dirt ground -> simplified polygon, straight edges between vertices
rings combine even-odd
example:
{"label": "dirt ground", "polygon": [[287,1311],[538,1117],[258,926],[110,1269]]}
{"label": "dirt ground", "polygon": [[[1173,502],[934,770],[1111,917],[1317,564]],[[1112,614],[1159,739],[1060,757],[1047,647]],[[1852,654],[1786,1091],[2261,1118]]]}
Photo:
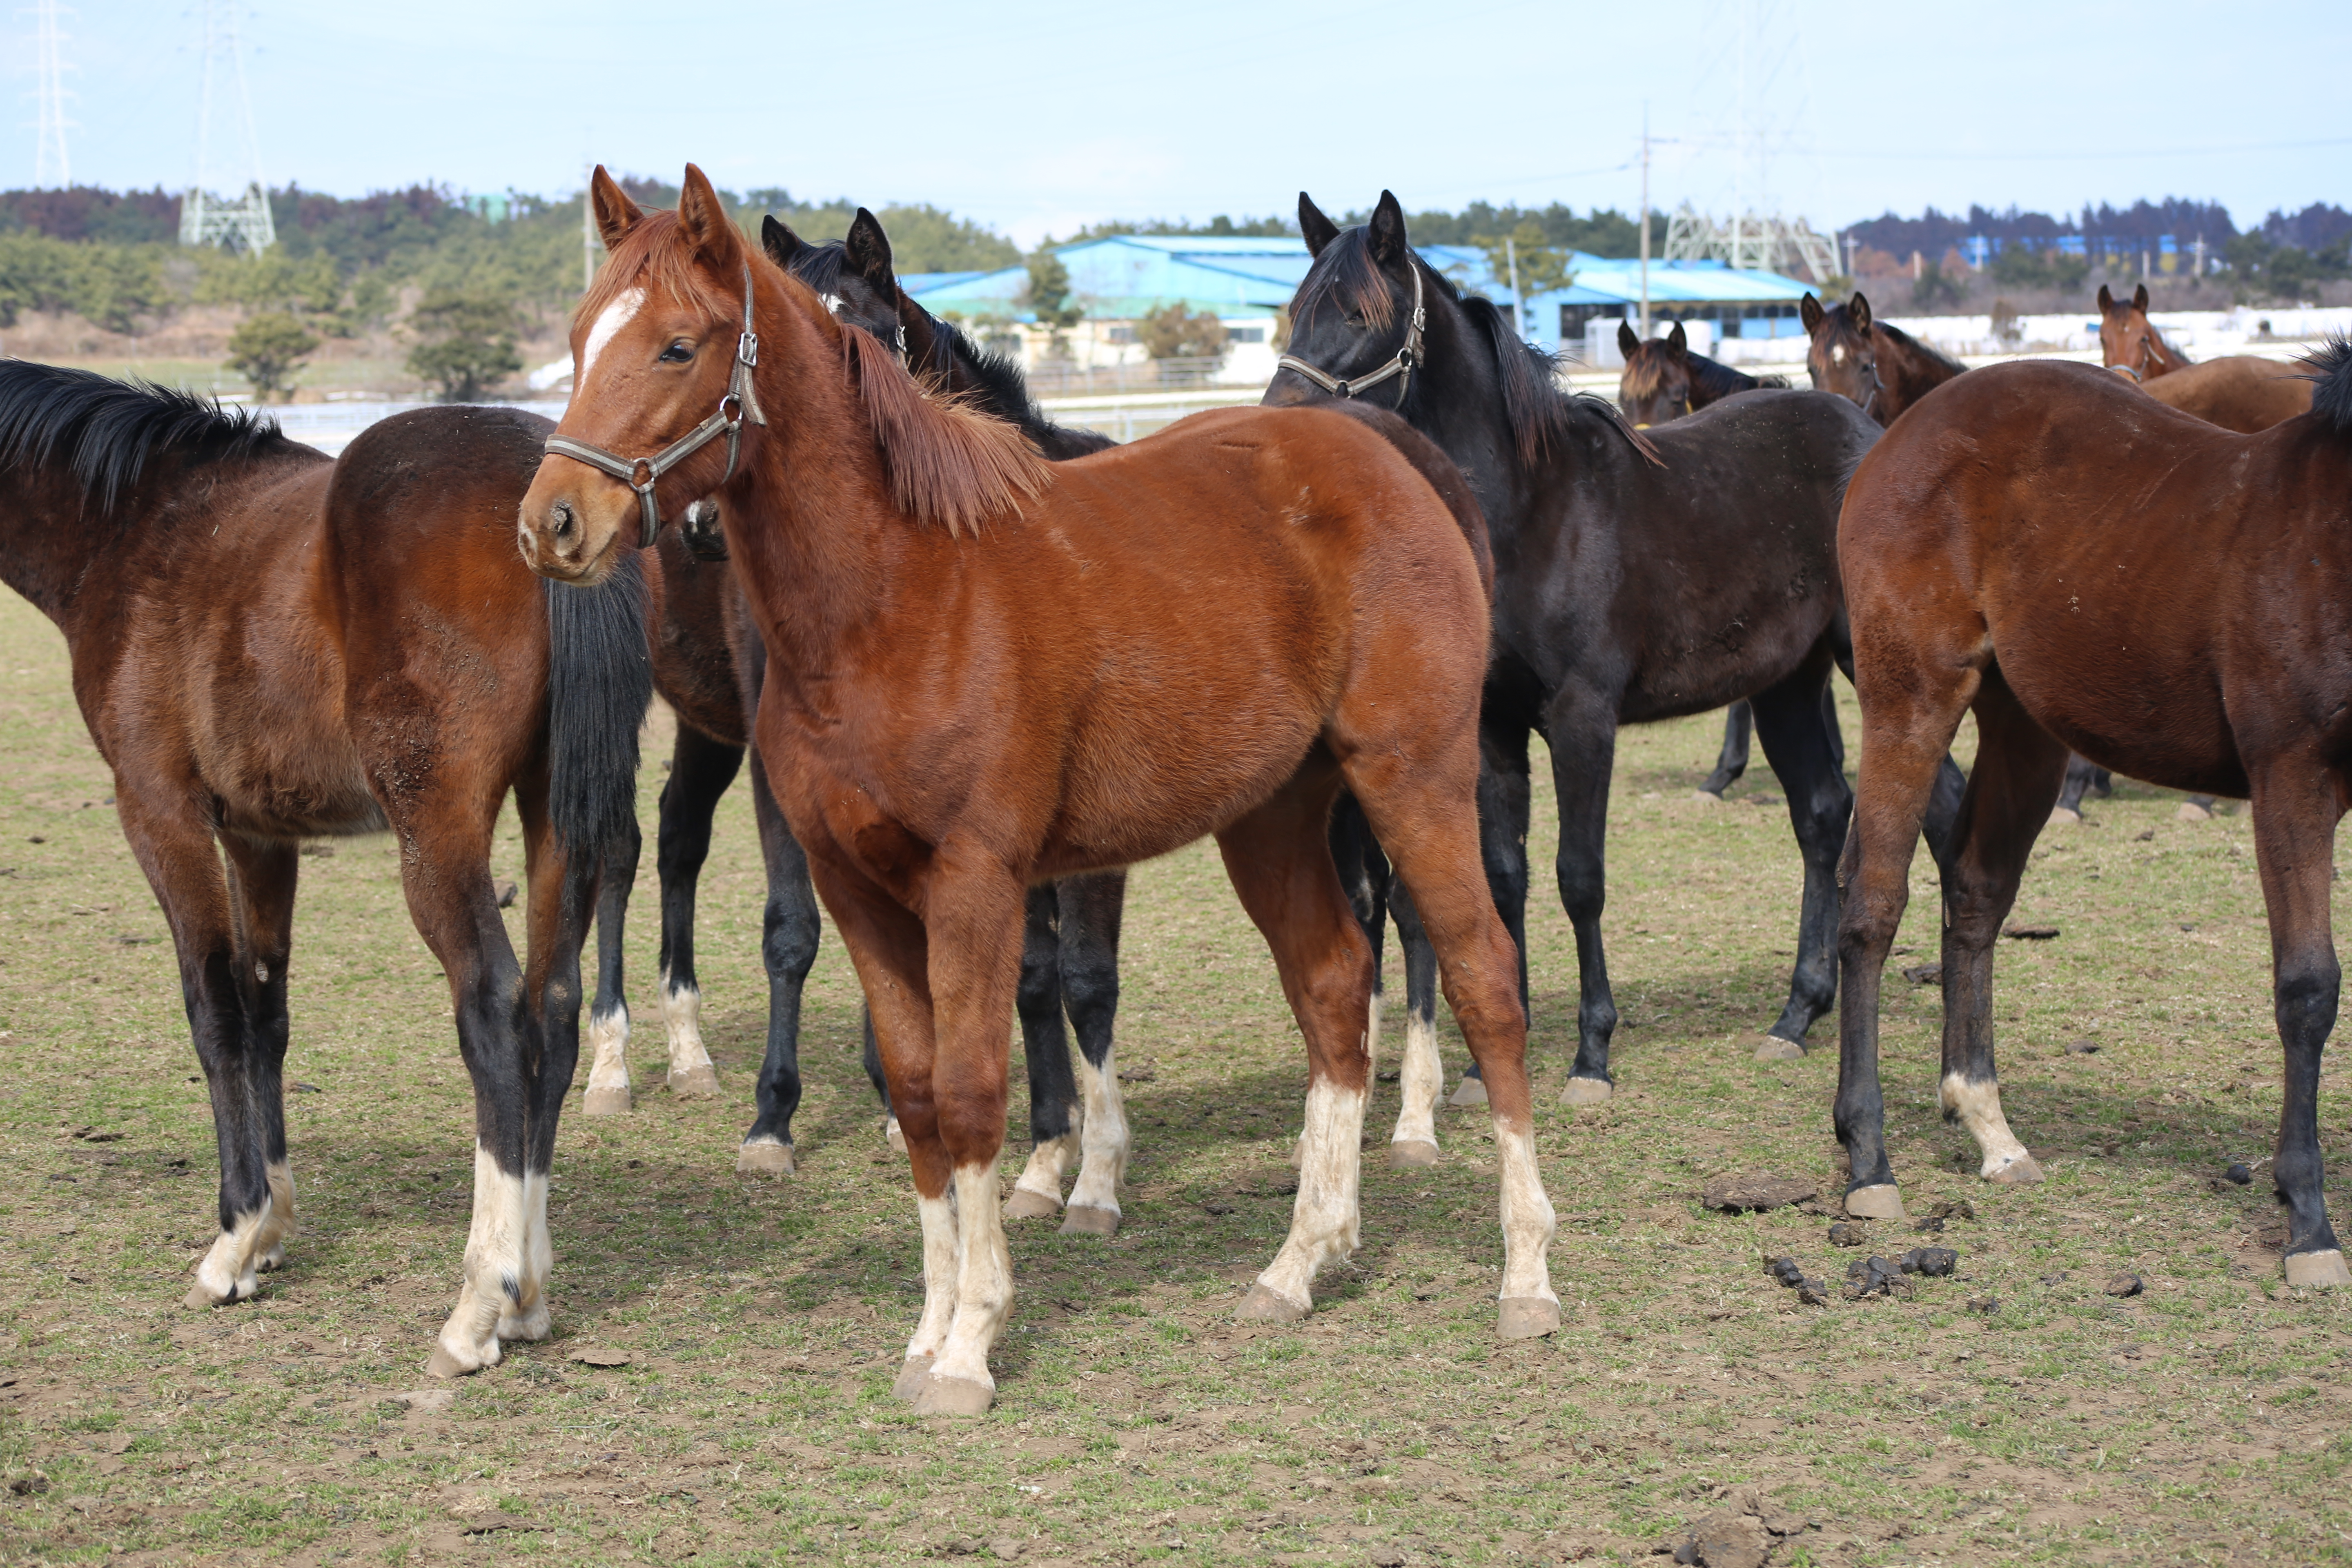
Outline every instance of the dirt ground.
{"label": "dirt ground", "polygon": [[[441,976],[406,920],[388,840],[346,841],[303,863],[289,1111],[303,1227],[257,1301],[202,1312],[177,1304],[213,1226],[215,1156],[161,918],[121,840],[53,630],[13,595],[0,608],[0,1558],[9,1562],[892,1562],[960,1555],[1035,1563],[1643,1562],[1697,1527],[1714,1563],[2287,1563],[2347,1557],[2347,1300],[2284,1290],[2265,1171],[2279,1100],[2261,905],[2243,809],[2199,826],[2175,822],[2176,796],[2129,787],[2038,847],[2018,918],[2061,928],[2055,940],[2003,943],[1997,993],[2010,1118],[2050,1173],[2044,1186],[1992,1190],[1934,1106],[1937,990],[1890,986],[1886,1063],[1893,1157],[1914,1214],[1964,1203],[1932,1237],[1880,1221],[1856,1250],[1830,1245],[1828,1214],[1717,1215],[1696,1201],[1711,1176],[1762,1170],[1838,1190],[1832,1016],[1801,1062],[1758,1063],[1748,1042],[1777,1013],[1794,929],[1800,869],[1776,785],[1760,763],[1725,806],[1692,798],[1720,731],[1710,717],[1627,733],[1619,750],[1608,930],[1622,1013],[1616,1101],[1598,1111],[1558,1106],[1576,998],[1568,923],[1547,895],[1532,921],[1540,1152],[1561,1224],[1551,1263],[1568,1321],[1551,1339],[1501,1345],[1491,1336],[1500,1251],[1491,1155],[1476,1115],[1445,1112],[1440,1166],[1400,1173],[1367,1159],[1362,1249],[1300,1327],[1237,1327],[1228,1311],[1284,1234],[1304,1066],[1265,952],[1204,848],[1139,868],[1129,905],[1118,1046],[1139,1149],[1125,1228],[1109,1241],[1013,1226],[1018,1297],[989,1416],[920,1423],[888,1394],[920,1298],[914,1205],[858,1069],[855,984],[829,931],[808,1005],[800,1175],[779,1184],[733,1174],[763,1026],[756,847],[743,791],[728,800],[704,896],[705,1026],[727,1093],[694,1102],[661,1091],[650,853],[629,943],[639,1007],[634,1114],[564,1124],[553,1197],[555,1337],[468,1381],[436,1385],[422,1368],[453,1295],[467,1217],[470,1098]],[[1896,1298],[1806,1305],[1760,1267],[1784,1252],[1834,1286],[1852,1260],[1929,1242],[1958,1249],[1958,1271]],[[1905,945],[1933,956],[1936,904],[1924,858]],[[2347,1151],[2345,1078],[2331,1068],[2321,1103],[2331,1155]],[[1545,794],[1531,853],[1546,864],[1556,835]],[[1397,1090],[1383,1083],[1371,1126],[1383,1142]],[[519,874],[519,846],[501,835],[498,874]]]}

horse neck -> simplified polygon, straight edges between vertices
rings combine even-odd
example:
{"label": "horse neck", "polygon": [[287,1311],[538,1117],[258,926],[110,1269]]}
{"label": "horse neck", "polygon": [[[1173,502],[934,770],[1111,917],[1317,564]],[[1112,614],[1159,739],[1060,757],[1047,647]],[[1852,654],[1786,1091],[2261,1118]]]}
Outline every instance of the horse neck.
{"label": "horse neck", "polygon": [[2146,375],[2152,377],[2187,368],[2192,362],[2162,337],[2161,333],[2150,322],[2146,331],[2155,352],[2150,357]]}
{"label": "horse neck", "polygon": [[[1432,310],[1430,340],[1423,366],[1418,370],[1409,421],[1438,445],[1461,469],[1476,495],[1498,549],[1525,524],[1544,477],[1524,461],[1504,403],[1501,367],[1496,363],[1493,347],[1466,320],[1445,310]],[[1563,461],[1563,454],[1553,452],[1549,463]]]}
{"label": "horse neck", "polygon": [[1755,388],[1759,384],[1755,378],[1706,356],[1692,354],[1687,356],[1690,407],[1695,411],[1738,392]]}
{"label": "horse neck", "polygon": [[152,479],[145,480],[104,513],[60,462],[34,467],[21,465],[0,488],[0,579],[63,628],[89,593],[107,574],[96,570],[107,558],[118,558],[137,547],[130,538],[140,521],[159,510]]}
{"label": "horse neck", "polygon": [[1955,366],[1906,341],[1874,327],[1875,351],[1882,384],[1895,395],[1895,405],[1885,413],[1888,421],[1934,389],[1957,375],[1962,367]]}

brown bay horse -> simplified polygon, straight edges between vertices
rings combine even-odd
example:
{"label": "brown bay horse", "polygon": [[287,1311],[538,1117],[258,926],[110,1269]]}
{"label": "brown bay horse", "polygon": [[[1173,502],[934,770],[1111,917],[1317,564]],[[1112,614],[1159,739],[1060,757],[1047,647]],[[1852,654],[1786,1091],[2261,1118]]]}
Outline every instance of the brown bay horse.
{"label": "brown bay horse", "polygon": [[[274,425],[186,395],[25,362],[0,362],[0,574],[60,627],[89,735],[113,771],[123,830],[171,927],[192,1035],[209,1086],[221,1166],[219,1235],[197,1270],[189,1305],[240,1301],[281,1258],[295,1216],[281,1090],[290,1033],[288,971],[300,841],[388,829],[400,840],[404,888],[416,928],[446,971],[476,1102],[475,1199],[461,1294],[431,1360],[443,1375],[496,1363],[501,1341],[549,1333],[547,1193],[554,1136],[578,1047],[581,956],[604,853],[633,817],[637,728],[648,697],[642,596],[635,572],[588,593],[535,582],[512,552],[512,517],[540,459],[548,422],[508,409],[440,408],[404,414],[371,426],[335,460],[280,437]],[[509,789],[519,805],[529,871],[528,963],[517,964],[490,876],[491,833]]]}
{"label": "brown bay horse", "polygon": [[2129,301],[2118,302],[2104,284],[2098,291],[2101,349],[2105,366],[2138,383],[2154,399],[2227,429],[2250,435],[2310,411],[2313,385],[2299,365],[2256,355],[2231,355],[2196,363],[2168,342],[2147,317],[2148,293],[2143,283]]}
{"label": "brown bay horse", "polygon": [[[1214,833],[1242,901],[1266,937],[1308,1050],[1307,1146],[1290,1237],[1239,1308],[1244,1317],[1291,1321],[1309,1311],[1315,1273],[1355,1247],[1371,956],[1333,865],[1324,829],[1338,791],[1352,790],[1390,852],[1437,948],[1448,997],[1489,1078],[1502,1203],[1501,1331],[1540,1334],[1559,1321],[1545,1261],[1554,1221],[1537,1171],[1514,951],[1478,869],[1476,712],[1487,654],[1480,546],[1411,461],[1363,423],[1313,410],[1209,412],[1133,445],[1058,465],[1043,462],[1018,430],[925,388],[886,347],[749,246],[698,169],[688,166],[677,213],[643,215],[600,169],[591,187],[612,260],[574,325],[577,391],[520,514],[521,548],[537,569],[569,582],[603,580],[659,521],[659,498],[719,497],[730,552],[769,654],[754,742],[866,993],[918,1189],[927,1297],[898,1385],[925,1412],[977,1412],[994,1397],[987,1356],[1010,1311],[1012,1282],[995,1175],[1004,1129],[1009,1034],[1026,889],[1055,877],[1128,864]],[[698,440],[662,479],[636,458]]]}
{"label": "brown bay horse", "polygon": [[1875,317],[1865,296],[1857,289],[1846,303],[1827,308],[1809,291],[1801,303],[1801,318],[1809,337],[1807,365],[1813,388],[1848,397],[1883,427],[1890,425],[1927,393],[1966,371],[1959,362]]}
{"label": "brown bay horse", "polygon": [[2335,827],[2352,795],[2352,719],[2345,707],[2352,596],[2352,344],[2337,342],[2315,358],[2315,411],[2252,437],[2224,430],[2153,403],[2116,376],[2071,363],[2032,360],[1975,371],[1901,421],[1861,466],[1846,496],[1839,546],[1853,629],[1864,734],[1855,826],[1844,862],[1843,1053],[1835,1125],[1851,1160],[1850,1211],[1882,1216],[1902,1212],[1883,1136],[1876,1029],[1882,971],[1907,898],[1909,864],[1937,762],[1966,711],[1974,710],[1980,745],[1948,852],[1942,895],[1943,1108],[1976,1137],[1990,1181],[2035,1180],[2039,1169],[2002,1117],[1994,1064],[1992,951],[2073,749],[2106,767],[2176,787],[2251,798],[2258,865],[2271,922],[2275,1012],[2286,1064],[2274,1181],[2289,1212],[2285,1277],[2294,1286],[2352,1282],[2326,1214],[2315,1106],[2322,1050],[2336,1016],[2339,970],[2329,927]]}

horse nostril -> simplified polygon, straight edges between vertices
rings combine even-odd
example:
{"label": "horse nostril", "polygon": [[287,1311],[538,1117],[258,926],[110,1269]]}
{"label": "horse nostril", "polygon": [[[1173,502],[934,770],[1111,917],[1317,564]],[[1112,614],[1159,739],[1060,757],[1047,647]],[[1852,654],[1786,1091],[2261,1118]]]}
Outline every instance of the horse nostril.
{"label": "horse nostril", "polygon": [[567,539],[573,531],[575,524],[575,516],[569,501],[557,501],[551,510],[551,531],[558,540]]}

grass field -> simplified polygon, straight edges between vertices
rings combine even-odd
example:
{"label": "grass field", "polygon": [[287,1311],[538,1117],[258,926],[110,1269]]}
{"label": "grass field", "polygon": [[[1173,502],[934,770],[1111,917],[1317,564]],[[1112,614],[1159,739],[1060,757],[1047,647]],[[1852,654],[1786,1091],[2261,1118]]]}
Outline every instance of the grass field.
{"label": "grass field", "polygon": [[[1793,931],[1800,867],[1761,763],[1727,806],[1691,798],[1720,730],[1706,718],[1626,734],[1610,834],[1620,1095],[1598,1112],[1557,1106],[1576,995],[1566,920],[1545,896],[1532,923],[1540,1151],[1561,1224],[1551,1263],[1567,1324],[1549,1341],[1496,1343],[1496,1195],[1480,1117],[1445,1112],[1442,1165],[1402,1173],[1367,1161],[1362,1250],[1300,1327],[1237,1327],[1227,1312],[1284,1234],[1303,1063],[1263,948],[1202,847],[1138,869],[1129,908],[1119,1037],[1139,1151],[1125,1230],[1109,1241],[1013,1227],[1019,1295],[986,1418],[919,1423],[888,1393],[920,1297],[914,1205],[857,1068],[855,984],[830,932],[810,992],[799,1177],[775,1184],[732,1174],[762,1026],[755,843],[743,792],[729,799],[704,895],[706,1027],[728,1094],[716,1104],[646,1092],[628,1119],[565,1122],[553,1194],[555,1338],[464,1383],[432,1386],[422,1365],[454,1294],[467,1213],[471,1102],[439,973],[407,921],[388,840],[348,841],[303,864],[289,1111],[303,1227],[257,1302],[205,1312],[177,1305],[213,1224],[215,1159],[162,920],[120,837],[54,631],[11,596],[0,618],[0,1558],[11,1561],[740,1563],[772,1559],[1396,1563],[1643,1560],[1671,1532],[1727,1509],[1768,1514],[1775,1564],[2036,1562],[2283,1563],[2347,1557],[2346,1300],[2285,1291],[2268,1182],[2217,1184],[2225,1164],[2267,1155],[2279,1103],[2263,925],[2246,817],[2178,825],[2173,796],[2132,788],[2039,847],[2018,914],[2063,928],[2056,942],[2003,944],[1998,999],[2010,1118],[2051,1173],[2040,1188],[1991,1190],[1933,1106],[1938,994],[1897,983],[1889,991],[1886,1064],[1893,1158],[1913,1210],[1971,1202],[1933,1238],[1874,1225],[1869,1252],[1948,1244],[1960,1267],[1908,1298],[1804,1306],[1759,1268],[1783,1251],[1832,1280],[1860,1254],[1831,1247],[1821,1215],[1716,1215],[1695,1201],[1709,1174],[1762,1169],[1837,1184],[1832,1047],[1788,1065],[1754,1062],[1748,1041],[1776,1015]],[[650,853],[631,939],[640,1087],[659,1082]],[[2345,1080],[2330,1070],[2321,1107],[2332,1154],[2347,1150]],[[1936,900],[1923,874],[1903,942],[1932,956]],[[1549,794],[1538,798],[1537,861],[1551,856]],[[2144,1277],[2141,1295],[2105,1294],[2119,1269]]]}

